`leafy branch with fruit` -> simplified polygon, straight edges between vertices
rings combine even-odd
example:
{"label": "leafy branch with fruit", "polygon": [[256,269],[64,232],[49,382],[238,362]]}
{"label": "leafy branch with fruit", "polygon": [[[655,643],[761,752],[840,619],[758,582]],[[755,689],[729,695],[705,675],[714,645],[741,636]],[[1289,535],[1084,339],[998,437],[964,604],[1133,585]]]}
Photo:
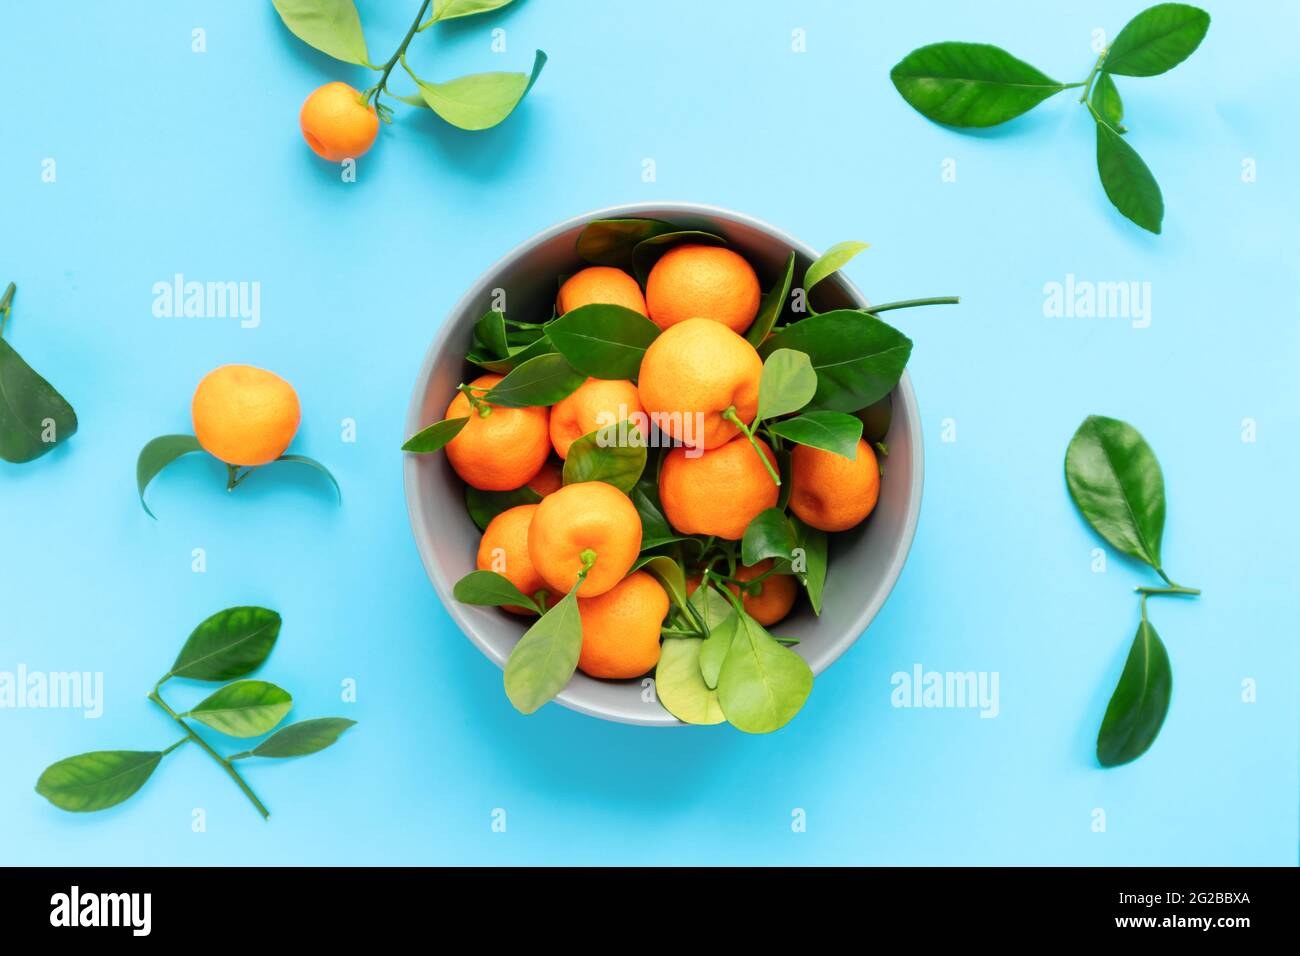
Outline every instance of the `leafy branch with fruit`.
{"label": "leafy branch with fruit", "polygon": [[[289,692],[270,682],[246,678],[263,664],[275,646],[281,627],[281,615],[265,608],[246,606],[224,609],[205,620],[192,632],[168,672],[158,680],[148,697],[184,734],[162,750],[138,751],[118,750],[89,752],[57,761],[42,772],[34,789],[59,809],[72,812],[101,811],[122,803],[140,790],[164,759],[187,743],[194,743],[222,768],[265,820],[271,814],[246,781],[235,763],[252,758],[281,759],[314,754],[332,745],[356,721],[337,717],[311,719],[288,724],[250,748],[224,757],[196,730],[195,722],[228,737],[248,740],[274,731],[294,705]],[[177,712],[162,697],[163,685],[175,678],[225,684],[188,711]]]}
{"label": "leafy branch with fruit", "polygon": [[[354,0],[272,0],[284,25],[304,43],[338,60],[368,68],[380,74],[375,82],[362,92],[342,82],[327,83],[310,94],[301,109],[300,122],[306,143],[321,157],[336,162],[359,157],[372,147],[381,123],[392,123],[393,109],[382,100],[386,97],[413,107],[429,110],[451,125],[471,132],[491,128],[506,120],[533,86],[547,61],[546,53],[537,49],[531,71],[524,73],[494,71],[471,74],[436,83],[418,76],[406,57],[413,38],[437,24],[494,11],[509,5],[514,0],[423,0],[396,50],[382,63],[372,63],[365,34]],[[401,94],[388,88],[395,67],[400,66],[416,86],[415,94]]]}
{"label": "leafy branch with fruit", "polygon": [[226,467],[226,491],[232,492],[256,470],[279,461],[308,467],[327,479],[341,502],[341,492],[337,480],[324,464],[306,455],[286,453],[301,422],[301,407],[297,393],[287,381],[270,371],[247,365],[223,365],[208,373],[200,382],[191,401],[191,419],[195,433],[167,434],[149,440],[137,456],[136,485],[141,506],[152,519],[156,517],[144,498],[147,488],[164,469],[186,455],[205,452]]}
{"label": "leafy branch with fruit", "polygon": [[751,734],[775,731],[800,711],[812,688],[813,672],[788,640],[771,633],[803,595],[814,615],[821,613],[830,535],[858,526],[874,511],[887,461],[892,394],[908,362],[913,342],[879,317],[889,310],[958,302],[949,296],[817,312],[817,287],[867,246],[842,242],[808,265],[798,288],[793,250],[764,292],[755,269],[723,236],[658,220],[629,218],[591,221],[576,239],[577,272],[557,278],[558,293],[549,315],[520,319],[492,309],[477,321],[465,362],[480,374],[458,386],[443,417],[409,438],[402,450],[416,454],[444,453],[464,483],[468,515],[483,533],[472,571],[455,584],[455,598],[536,618],[517,643],[504,669],[505,692],[518,711],[531,714],[562,691],[578,669],[593,679],[628,680],[651,674],[662,707],[688,724],[728,723]]}

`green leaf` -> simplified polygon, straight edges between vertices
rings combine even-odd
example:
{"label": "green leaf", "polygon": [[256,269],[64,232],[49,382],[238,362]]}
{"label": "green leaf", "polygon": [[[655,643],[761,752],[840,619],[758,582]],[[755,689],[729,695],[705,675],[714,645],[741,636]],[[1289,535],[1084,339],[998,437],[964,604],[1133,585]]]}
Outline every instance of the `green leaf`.
{"label": "green leaf", "polygon": [[901,95],[915,109],[936,122],[959,127],[990,127],[1019,116],[1066,87],[997,46],[962,42],[945,42],[925,46],[911,52],[891,70],[891,79]]}
{"label": "green leaf", "polygon": [[57,807],[69,812],[89,812],[103,810],[121,803],[136,793],[150,777],[164,755],[158,751],[97,751],[66,758],[47,767],[40,776],[35,787],[36,791]]}
{"label": "green leaf", "polygon": [[688,600],[686,593],[685,576],[680,563],[664,555],[642,555],[631,567],[629,574],[639,570],[643,570],[655,577],[664,588],[670,598],[679,608],[686,609]]}
{"label": "green leaf", "polygon": [[457,581],[453,589],[453,596],[462,603],[487,606],[511,606],[539,610],[538,606],[531,596],[523,594],[516,585],[503,575],[489,570],[475,570]]}
{"label": "green leaf", "polygon": [[701,672],[700,655],[704,640],[699,638],[670,638],[663,641],[655,673],[655,691],[660,702],[671,714],[686,723],[700,725],[715,725],[725,720],[716,692],[705,683]]}
{"label": "green leaf", "polygon": [[767,558],[790,560],[797,542],[793,526],[780,508],[773,507],[763,511],[753,518],[744,531],[741,544],[742,561],[746,565],[752,566]]}
{"label": "green leaf", "polygon": [[498,359],[506,357],[509,353],[508,336],[504,314],[496,310],[490,310],[477,321],[474,327],[474,340],[486,350],[486,355]]}
{"label": "green leaf", "polygon": [[274,611],[254,606],[240,606],[223,610],[206,619],[192,632],[172,666],[167,676],[207,681],[225,681],[243,677],[260,667],[274,647],[281,625],[281,616]]}
{"label": "green leaf", "polygon": [[290,694],[274,684],[259,680],[243,680],[223,686],[183,716],[189,716],[226,735],[243,738],[258,736],[272,730],[290,710],[293,702]]}
{"label": "green leaf", "polygon": [[1172,673],[1166,648],[1153,627],[1146,618],[1144,612],[1122,674],[1109,702],[1098,734],[1096,751],[1099,763],[1105,767],[1117,766],[1135,760],[1149,748],[1157,736],[1167,714],[1172,688]]}
{"label": "green leaf", "polygon": [[1109,74],[1103,72],[1096,78],[1090,97],[1092,106],[1115,131],[1122,134],[1127,131],[1122,123],[1124,109],[1122,100],[1115,82]]}
{"label": "green leaf", "polygon": [[803,551],[803,562],[796,560],[792,562],[794,574],[804,586],[815,614],[820,615],[828,563],[828,537],[826,532],[811,527],[795,517],[793,521],[798,548]]}
{"label": "green leaf", "polygon": [[341,61],[368,66],[368,53],[359,15],[353,0],[273,0],[273,5],[284,23],[293,34],[309,45]]}
{"label": "green leaf", "polygon": [[767,353],[761,376],[757,420],[770,419],[797,411],[802,408],[813,398],[818,386],[818,377],[807,354],[800,351],[779,348]]}
{"label": "green leaf", "polygon": [[76,432],[79,423],[72,407],[44,378],[34,371],[4,339],[0,339],[0,459],[14,463],[29,462],[44,455]]}
{"label": "green leaf", "polygon": [[736,631],[718,677],[718,698],[727,720],[734,726],[747,733],[769,733],[785,725],[802,707],[812,689],[813,675],[811,669],[797,654],[780,644],[756,621],[747,613],[737,612]]}
{"label": "green leaf", "polygon": [[1099,175],[1106,194],[1112,203],[1122,214],[1141,227],[1157,235],[1161,232],[1164,208],[1161,192],[1154,176],[1136,151],[1122,137],[1118,132],[1095,116],[1096,122],[1096,150]]}
{"label": "green leaf", "polygon": [[542,335],[524,344],[510,344],[505,358],[494,358],[471,350],[466,356],[469,361],[493,373],[504,375],[530,359],[555,351],[552,344],[547,336]]}
{"label": "green leaf", "polygon": [[727,246],[726,240],[715,234],[698,230],[687,229],[658,234],[644,239],[636,245],[633,251],[633,270],[640,284],[644,287],[655,264],[673,246],[690,243],[711,246]]}
{"label": "green leaf", "polygon": [[1104,539],[1119,551],[1145,562],[1158,570],[1161,566],[1161,543],[1165,518],[1166,502],[1161,468],[1152,450],[1137,430],[1125,422],[1100,416],[1089,416],[1077,430],[1068,447],[1065,459],[1065,475],[1070,495],[1086,520]]}
{"label": "green leaf", "polygon": [[432,21],[442,21],[489,12],[510,4],[514,0],[435,0]]}
{"label": "green leaf", "polygon": [[326,466],[317,460],[306,456],[294,454],[287,454],[279,457],[275,461],[294,463],[305,465],[323,475],[331,484],[336,492],[337,499],[341,502],[341,489],[337,480]]}
{"label": "green leaf", "polygon": [[400,450],[420,454],[426,454],[438,451],[453,439],[468,423],[468,416],[434,422],[407,440]]}
{"label": "green leaf", "polygon": [[334,744],[343,732],[355,725],[356,721],[344,718],[331,717],[311,719],[290,724],[277,732],[246,754],[236,755],[240,758],[251,756],[280,759],[309,755],[320,751]]}
{"label": "green leaf", "polygon": [[569,592],[530,627],[512,651],[504,671],[504,684],[507,695],[513,706],[522,713],[531,714],[553,698],[565,687],[575,672],[582,647],[582,630],[576,594],[581,578]]}
{"label": "green leaf", "polygon": [[615,267],[630,270],[633,265],[633,255],[636,245],[647,238],[674,231],[674,226],[660,220],[641,218],[594,220],[586,225],[577,239],[577,251],[579,256],[590,263]]}
{"label": "green leaf", "polygon": [[165,435],[151,440],[140,452],[137,462],[137,486],[142,507],[152,517],[156,517],[148,506],[144,499],[145,490],[154,478],[168,465],[184,455],[204,450],[194,435]]}
{"label": "green leaf", "polygon": [[560,353],[545,353],[532,358],[513,369],[484,396],[490,404],[511,407],[549,406],[565,398],[585,382],[587,376],[575,370]]}
{"label": "green leaf", "polygon": [[865,408],[858,410],[855,414],[863,423],[863,432],[861,437],[871,444],[884,441],[888,434],[892,420],[892,394],[888,394]]}
{"label": "green leaf", "polygon": [[547,335],[555,348],[573,368],[585,375],[605,379],[636,379],[646,350],[659,334],[659,328],[646,317],[628,308],[611,304],[590,304],[574,309],[547,325]]}
{"label": "green leaf", "polygon": [[714,591],[720,599],[727,603],[727,614],[711,627],[708,636],[704,641],[700,651],[699,662],[702,680],[709,689],[717,689],[721,669],[728,655],[739,626],[739,619],[734,609],[718,592]]}
{"label": "green leaf", "polygon": [[538,504],[541,500],[541,496],[526,485],[516,489],[505,491],[485,491],[466,485],[466,508],[471,518],[481,531],[485,530],[492,519],[505,510],[524,504]]}
{"label": "green leaf", "polygon": [[546,54],[538,49],[531,73],[489,72],[464,76],[442,83],[429,83],[418,79],[420,92],[427,105],[438,115],[452,125],[465,130],[476,131],[493,127],[505,120],[532,87],[546,62]]}
{"label": "green leaf", "polygon": [[1127,23],[1110,46],[1102,67],[1107,73],[1139,77],[1152,76],[1165,72],[1182,62],[1195,51],[1208,31],[1211,19],[1208,13],[1196,7],[1178,3],[1162,3],[1144,10]]}
{"label": "green leaf", "polygon": [[805,293],[811,292],[812,288],[829,276],[838,271],[861,252],[870,247],[867,243],[856,241],[844,241],[834,245],[809,265],[804,277],[803,286]]}
{"label": "green leaf", "polygon": [[858,310],[834,310],[795,322],[769,338],[759,352],[766,356],[778,349],[788,348],[807,353],[818,376],[818,388],[808,408],[851,412],[863,408],[890,393],[901,378],[912,349],[912,340],[879,319]]}
{"label": "green leaf", "polygon": [[767,336],[783,311],[790,294],[792,285],[796,258],[794,252],[790,252],[782,276],[763,296],[755,319],[744,336],[748,342],[757,348]]}
{"label": "green leaf", "polygon": [[647,443],[635,427],[626,422],[600,428],[574,441],[570,446],[563,467],[563,483],[567,485],[591,481],[601,481],[614,486],[626,494],[630,493],[644,471],[648,456]]}
{"label": "green leaf", "polygon": [[533,344],[537,340],[545,337],[545,331],[540,328],[529,328],[507,329],[507,341],[512,348]]}
{"label": "green leaf", "polygon": [[714,584],[710,583],[707,587],[702,584],[688,597],[688,604],[695,609],[702,621],[706,631],[711,632],[722,624],[733,612],[733,605],[717,588]]}
{"label": "green leaf", "polygon": [[793,418],[772,423],[768,426],[770,431],[796,443],[825,450],[852,460],[856,457],[858,442],[862,435],[863,421],[854,415],[831,411],[812,411]]}
{"label": "green leaf", "polygon": [[687,537],[678,534],[670,525],[663,513],[657,491],[657,477],[651,473],[645,473],[632,489],[629,495],[641,519],[642,533],[641,551],[645,551]]}

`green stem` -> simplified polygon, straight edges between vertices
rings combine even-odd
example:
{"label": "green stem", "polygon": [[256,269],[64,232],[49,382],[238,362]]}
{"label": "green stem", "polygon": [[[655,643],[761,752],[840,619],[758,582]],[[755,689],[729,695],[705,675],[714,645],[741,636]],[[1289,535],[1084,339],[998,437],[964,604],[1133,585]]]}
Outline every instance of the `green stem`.
{"label": "green stem", "polygon": [[1092,69],[1081,85],[1084,89],[1078,102],[1083,103],[1087,101],[1090,95],[1093,81],[1100,70],[1109,50],[1103,50],[1099,56]]}
{"label": "green stem", "polygon": [[241,475],[239,472],[239,466],[231,465],[227,464],[228,476],[227,492],[232,491],[256,469],[252,467],[247,468]]}
{"label": "green stem", "polygon": [[228,759],[221,756],[186,723],[160,696],[159,689],[163,681],[160,681],[149,695],[149,699],[155,703],[185,731],[188,739],[192,740],[208,753],[217,763],[221,765],[265,819],[269,817],[269,812]]}
{"label": "green stem", "polygon": [[738,582],[742,590],[749,594],[761,593],[761,588],[758,592],[748,589],[754,585],[759,585],[767,578],[777,573],[777,565],[774,560],[772,566],[767,570],[747,581]]}
{"label": "green stem", "polygon": [[[457,388],[467,399],[471,406],[480,416],[485,418],[490,414],[492,406],[485,402],[482,397],[474,394],[476,387],[469,384],[461,383]],[[478,386],[477,389],[485,394],[490,391],[489,387]]]}
{"label": "green stem", "polygon": [[[742,598],[734,593],[724,585],[718,589],[727,600],[732,604],[734,609],[739,613],[744,613]],[[721,578],[714,572],[709,572],[716,578]]]}
{"label": "green stem", "polygon": [[781,485],[780,477],[765,453],[760,447],[754,435],[753,430],[740,419],[736,412],[734,404],[722,412],[723,419],[731,422],[737,426],[752,446],[771,478],[777,486]]}
{"label": "green stem", "polygon": [[863,310],[871,314],[900,309],[932,305],[959,304],[960,300],[959,296],[941,296],[897,301],[867,307]]}
{"label": "green stem", "polygon": [[[688,621],[693,625],[695,632],[692,636],[708,637],[708,630],[700,610],[696,607],[688,600],[686,604]],[[704,575],[706,576],[702,577],[700,587],[706,586],[708,572]]]}
{"label": "green stem", "polygon": [[378,109],[380,93],[388,92],[386,85],[388,79],[394,67],[403,56],[411,40],[419,29],[424,16],[432,0],[423,0],[420,9],[400,45],[384,65],[378,83],[363,94],[365,102],[373,99],[376,109]]}
{"label": "green stem", "polygon": [[666,637],[675,638],[696,638],[700,637],[700,632],[693,630],[688,631],[671,628],[661,628],[661,635]]}
{"label": "green stem", "polygon": [[0,301],[0,337],[3,336],[4,330],[12,310],[12,303],[16,290],[16,284],[10,281]]}
{"label": "green stem", "polygon": [[1154,567],[1158,574],[1166,583],[1172,591],[1168,592],[1163,589],[1155,589],[1155,593],[1186,593],[1190,592],[1200,594],[1199,590],[1186,588],[1178,584],[1169,577],[1162,567]]}
{"label": "green stem", "polygon": [[1165,588],[1155,587],[1138,587],[1134,590],[1144,597],[1155,595],[1179,595],[1198,596],[1202,593],[1200,589],[1181,586],[1179,585],[1172,585]]}
{"label": "green stem", "polygon": [[174,743],[162,751],[162,756],[168,755],[182,745],[190,741],[192,739],[187,733],[187,735]]}
{"label": "green stem", "polygon": [[740,596],[734,594],[728,589],[724,587],[720,590],[733,606],[734,610],[738,613],[744,613],[743,600]]}

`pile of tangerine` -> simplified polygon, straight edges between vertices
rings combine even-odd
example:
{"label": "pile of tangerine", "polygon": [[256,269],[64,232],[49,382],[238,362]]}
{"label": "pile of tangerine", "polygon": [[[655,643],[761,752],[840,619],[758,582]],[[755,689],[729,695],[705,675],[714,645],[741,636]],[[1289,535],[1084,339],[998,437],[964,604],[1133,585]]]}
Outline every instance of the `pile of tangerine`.
{"label": "pile of tangerine", "polygon": [[[651,319],[663,332],[647,348],[636,381],[591,378],[551,407],[492,406],[482,396],[503,378],[485,374],[460,389],[447,407],[446,418],[469,420],[445,448],[451,466],[470,487],[494,493],[529,487],[541,503],[516,505],[498,514],[486,526],[477,553],[477,568],[501,573],[525,595],[541,595],[550,606],[578,583],[586,555],[597,557],[577,591],[583,638],[578,667],[593,678],[635,678],[652,671],[660,657],[660,631],[670,599],[655,577],[641,570],[629,573],[641,550],[642,524],[634,503],[621,490],[597,480],[562,485],[561,465],[574,441],[612,422],[643,412],[662,427],[667,423],[671,439],[691,438],[696,448],[677,445],[664,456],[657,476],[662,513],[679,534],[739,541],[751,520],[778,503],[779,489],[753,447],[724,412],[734,407],[735,415],[749,424],[757,414],[762,364],[758,351],[742,335],[755,319],[761,301],[760,282],[750,263],[729,248],[685,243],[667,251],[649,272],[644,292],[637,280],[619,268],[592,265],[564,280],[556,301],[557,315],[591,304],[621,305]],[[869,442],[859,439],[854,459],[805,445],[794,445],[790,465],[789,509],[809,527],[831,532],[847,530],[864,520],[875,507],[880,487],[880,466]],[[775,572],[770,558],[751,567],[737,564],[728,587],[741,597],[745,611],[764,627],[781,621],[798,598],[795,577]],[[698,435],[671,434],[674,422],[703,422]],[[760,439],[755,440],[774,470],[773,451]],[[688,592],[699,584],[699,574],[688,571]],[[536,613],[521,607],[505,609],[529,616]]]}

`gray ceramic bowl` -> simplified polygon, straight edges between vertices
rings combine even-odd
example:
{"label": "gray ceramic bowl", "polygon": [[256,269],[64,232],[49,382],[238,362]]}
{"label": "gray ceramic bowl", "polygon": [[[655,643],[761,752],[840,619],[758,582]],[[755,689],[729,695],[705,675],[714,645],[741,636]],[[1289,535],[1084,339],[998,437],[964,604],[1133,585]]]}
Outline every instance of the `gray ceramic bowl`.
{"label": "gray ceramic bowl", "polygon": [[[558,275],[572,273],[582,266],[574,247],[583,225],[596,218],[650,217],[721,234],[755,266],[765,287],[774,280],[791,249],[797,254],[796,278],[816,255],[809,247],[761,221],[728,210],[689,203],[641,203],[601,209],[562,222],[517,245],[473,284],[437,331],[415,384],[406,423],[407,436],[441,418],[457,384],[467,377],[464,356],[471,342],[473,324],[488,308],[493,289],[506,289],[510,315],[531,318],[550,314]],[[918,520],[923,480],[923,453],[918,408],[909,379],[905,374],[894,392],[886,475],[877,507],[869,519],[852,531],[831,536],[830,562],[821,617],[814,617],[804,601],[777,629],[780,636],[800,639],[796,649],[817,674],[826,669],[864,632],[888,596],[905,562]],[[421,558],[437,593],[460,628],[483,653],[502,668],[525,626],[520,619],[493,608],[464,605],[452,598],[453,583],[473,569],[480,533],[464,510],[464,486],[443,455],[407,455],[404,470],[408,512]],[[649,726],[683,726],[644,689],[642,680],[602,681],[578,673],[556,700],[570,709],[605,719]],[[840,274],[818,287],[821,307],[864,307],[868,301]],[[508,706],[503,690],[500,705]]]}

